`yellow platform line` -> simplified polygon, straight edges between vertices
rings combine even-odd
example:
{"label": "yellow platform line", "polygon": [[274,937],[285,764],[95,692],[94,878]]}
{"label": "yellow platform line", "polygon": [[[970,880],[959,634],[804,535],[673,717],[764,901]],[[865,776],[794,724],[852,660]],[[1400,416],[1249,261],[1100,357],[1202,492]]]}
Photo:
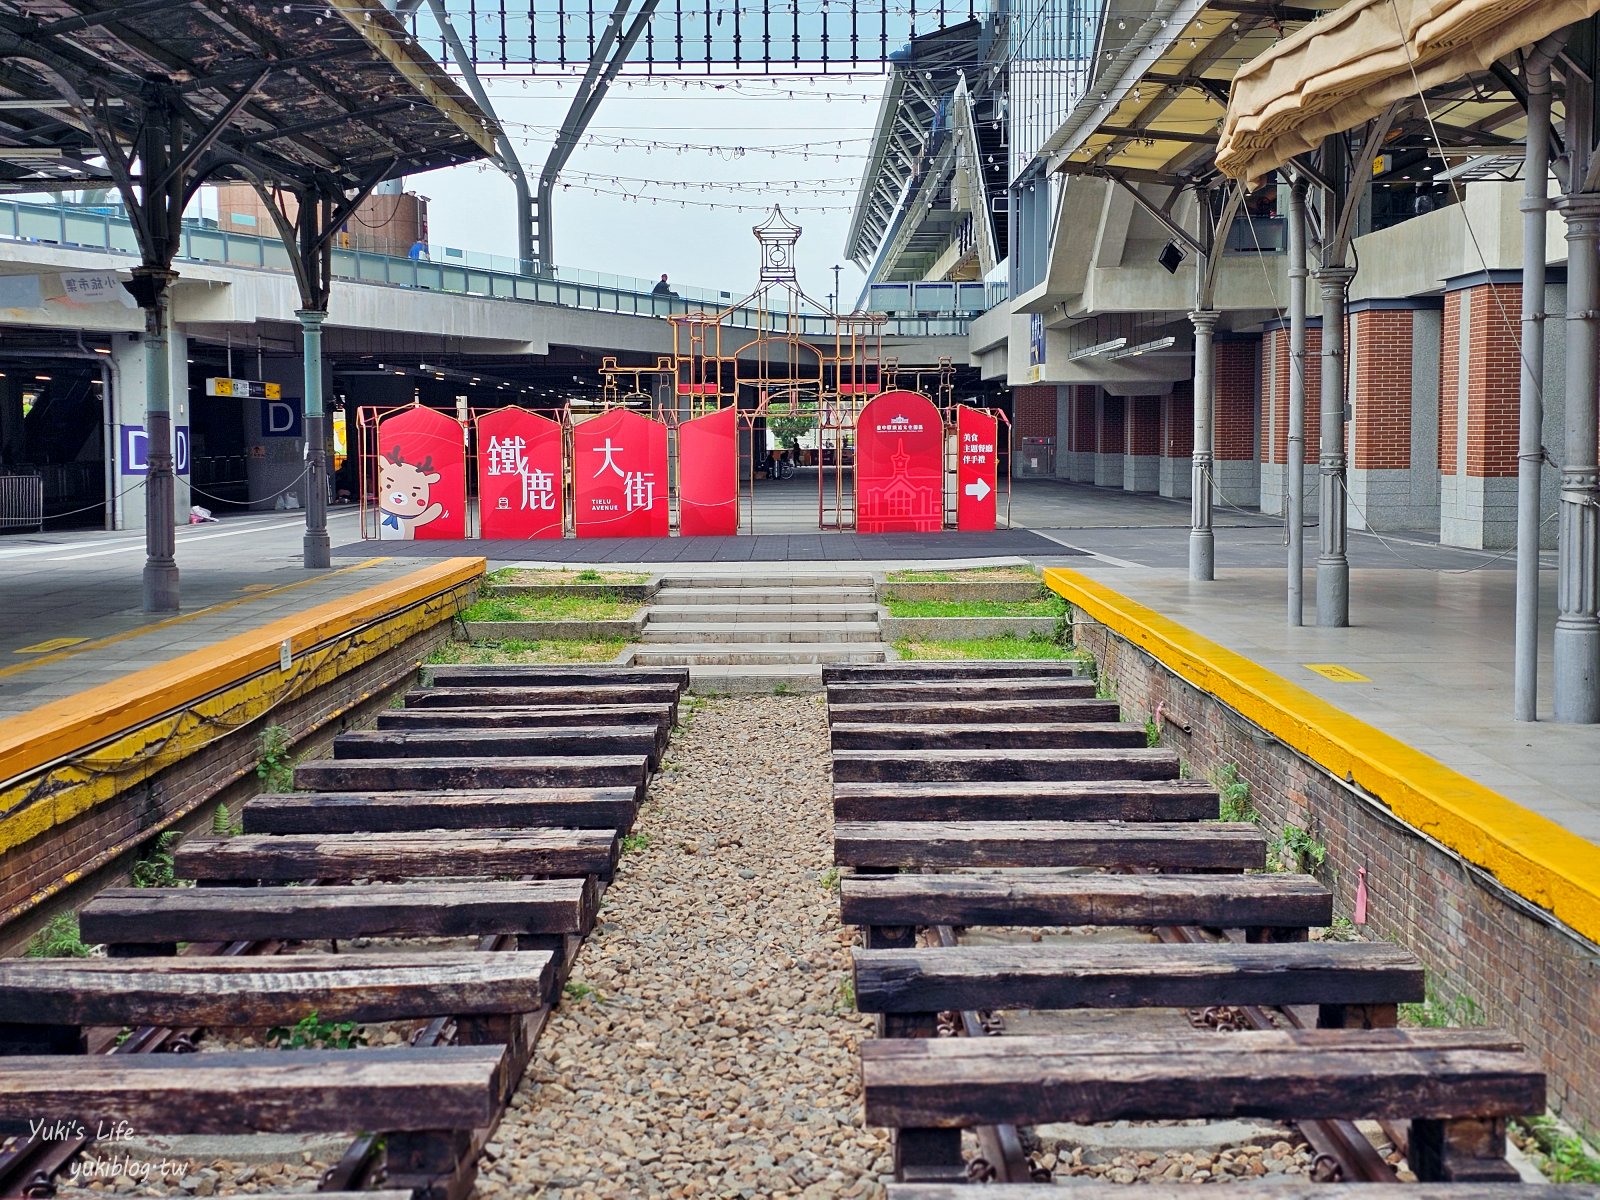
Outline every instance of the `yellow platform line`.
{"label": "yellow platform line", "polygon": [[370,568],[390,560],[380,557],[312,576],[290,583],[253,592],[246,596],[208,606],[117,633],[81,642],[71,647],[39,655],[24,662],[0,669],[0,678],[16,675],[152,632],[178,625],[204,615],[210,615],[310,585],[330,577]]}
{"label": "yellow platform line", "polygon": [[1196,688],[1209,694],[1339,778],[1352,782],[1389,808],[1398,818],[1490,873],[1508,889],[1548,912],[1591,941],[1600,942],[1600,847],[1342,710],[1253,661],[1206,638],[1075,570],[1052,568],[1043,573],[1048,586],[1086,614],[1146,652]]}
{"label": "yellow platform line", "polygon": [[[181,655],[167,663],[144,669],[0,722],[0,784],[7,784],[123,735],[165,715],[182,712],[229,687],[278,667],[282,644],[289,643],[299,669],[299,657],[315,647],[436,596],[465,587],[483,574],[487,563],[482,558],[451,558]],[[0,825],[15,826],[17,814],[10,815]],[[0,843],[13,844],[17,839],[0,837]]]}

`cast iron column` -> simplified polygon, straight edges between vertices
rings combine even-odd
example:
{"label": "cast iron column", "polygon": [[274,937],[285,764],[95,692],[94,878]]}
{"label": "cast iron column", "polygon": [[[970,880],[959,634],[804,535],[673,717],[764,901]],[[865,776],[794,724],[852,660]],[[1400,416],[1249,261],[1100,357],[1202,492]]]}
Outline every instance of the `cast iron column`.
{"label": "cast iron column", "polygon": [[1347,460],[1344,442],[1345,418],[1345,305],[1349,284],[1356,270],[1334,265],[1315,272],[1323,300],[1321,332],[1321,430],[1319,496],[1320,548],[1316,576],[1318,625],[1343,628],[1349,625],[1349,587],[1347,505],[1345,486]]}
{"label": "cast iron column", "polygon": [[1567,222],[1568,256],[1564,451],[1560,479],[1557,619],[1554,632],[1554,719],[1569,723],[1600,723],[1600,621],[1597,617],[1597,576],[1600,572],[1600,496],[1597,486],[1597,356],[1600,350],[1600,272],[1597,268],[1597,247],[1600,243],[1600,194],[1583,193],[1564,196],[1557,204]]}
{"label": "cast iron column", "polygon": [[327,508],[326,441],[323,386],[322,324],[327,312],[310,309],[296,310],[302,326],[304,370],[304,420],[306,443],[306,529],[303,546],[303,564],[306,569],[326,568],[331,565],[330,540],[327,525]]}
{"label": "cast iron column", "polygon": [[1214,310],[1197,310],[1188,314],[1195,330],[1194,369],[1192,485],[1191,506],[1192,519],[1189,546],[1189,575],[1192,580],[1209,581],[1214,580],[1214,537],[1212,521],[1213,502],[1212,498],[1214,402],[1214,330],[1220,314]]}
{"label": "cast iron column", "polygon": [[175,480],[172,444],[171,385],[168,343],[168,287],[176,275],[169,270],[142,266],[133,269],[133,276],[144,284],[150,302],[145,308],[147,474],[145,479],[147,560],[143,572],[143,611],[151,613],[167,613],[179,611],[179,573],[175,558]]}
{"label": "cast iron column", "polygon": [[1287,585],[1288,625],[1303,625],[1305,408],[1306,280],[1308,276],[1306,249],[1306,185],[1296,178],[1290,189],[1288,224],[1289,333],[1290,351],[1286,483],[1286,520],[1288,539]]}

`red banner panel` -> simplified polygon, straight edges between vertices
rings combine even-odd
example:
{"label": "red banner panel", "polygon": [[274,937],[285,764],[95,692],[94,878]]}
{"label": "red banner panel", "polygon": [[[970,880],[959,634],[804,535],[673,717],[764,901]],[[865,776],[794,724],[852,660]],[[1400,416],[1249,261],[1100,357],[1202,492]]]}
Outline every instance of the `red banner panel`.
{"label": "red banner panel", "polygon": [[413,406],[378,422],[378,485],[376,490],[380,539],[460,539],[466,536],[466,479],[463,428],[457,420],[427,407]]}
{"label": "red banner panel", "polygon": [[680,423],[678,435],[678,465],[679,531],[682,536],[735,535],[738,528],[738,441],[737,409],[731,405],[716,412]]}
{"label": "red banner panel", "polygon": [[957,407],[957,528],[962,531],[990,531],[996,529],[996,501],[998,419],[994,416],[963,404]]}
{"label": "red banner panel", "polygon": [[563,537],[563,491],[562,432],[559,423],[514,405],[485,414],[477,419],[477,448],[481,537],[525,540]]}
{"label": "red banner panel", "polygon": [[941,531],[943,523],[942,418],[936,406],[926,397],[910,391],[888,391],[865,404],[857,422],[856,455],[857,531],[864,533]]}
{"label": "red banner panel", "polygon": [[573,483],[576,533],[580,537],[669,536],[667,433],[664,424],[618,407],[577,425],[574,430]]}

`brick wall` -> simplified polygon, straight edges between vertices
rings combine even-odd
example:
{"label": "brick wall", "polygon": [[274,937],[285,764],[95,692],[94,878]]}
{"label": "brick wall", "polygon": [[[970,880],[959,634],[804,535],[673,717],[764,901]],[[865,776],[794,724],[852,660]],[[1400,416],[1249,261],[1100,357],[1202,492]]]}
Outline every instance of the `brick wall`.
{"label": "brick wall", "polygon": [[[335,242],[337,248],[363,250],[404,258],[416,239],[427,240],[427,200],[419,195],[404,194],[369,195],[356,209]],[[263,237],[275,242],[278,238],[277,225],[252,186],[240,183],[223,183],[217,189],[219,227],[227,231]],[[292,196],[285,196],[284,208],[291,219],[297,215],[297,206]]]}
{"label": "brick wall", "polygon": [[1097,452],[1103,455],[1113,455],[1123,453],[1125,442],[1125,398],[1106,395],[1103,400]]}
{"label": "brick wall", "polygon": [[270,715],[220,738],[166,770],[0,856],[0,912],[9,912],[45,891],[57,888],[67,872],[91,870],[188,814],[238,780],[254,773],[258,761],[260,731],[271,723],[283,726],[297,744],[377,691],[388,689],[414,672],[416,664],[450,636],[447,621],[413,637],[394,650],[339,676],[337,683],[281,704]]}
{"label": "brick wall", "polygon": [[1228,341],[1215,344],[1215,364],[1214,453],[1218,460],[1252,460],[1255,452],[1256,387],[1259,379],[1257,361],[1258,342],[1252,341]]}
{"label": "brick wall", "polygon": [[1125,453],[1131,456],[1157,456],[1161,449],[1161,432],[1160,423],[1162,398],[1158,397],[1131,397],[1124,401],[1126,416],[1126,430]]}
{"label": "brick wall", "polygon": [[1176,383],[1170,396],[1163,401],[1166,412],[1166,430],[1162,452],[1165,457],[1177,459],[1190,459],[1193,453],[1193,380],[1187,380]]}
{"label": "brick wall", "polygon": [[1027,385],[1014,388],[1012,392],[1014,435],[1018,442],[1025,437],[1055,437],[1057,433],[1057,389],[1055,385]]}
{"label": "brick wall", "polygon": [[1411,464],[1411,387],[1413,340],[1413,313],[1409,310],[1385,311],[1371,310],[1353,314],[1357,348],[1352,401],[1357,415],[1351,465],[1357,469],[1408,469]]}
{"label": "brick wall", "polygon": [[1457,461],[1460,327],[1463,292],[1453,291],[1445,294],[1440,347],[1440,376],[1439,469],[1442,475],[1454,475],[1458,468]]}
{"label": "brick wall", "polygon": [[1098,451],[1096,411],[1096,388],[1090,384],[1076,387],[1077,397],[1073,415],[1073,450],[1080,452],[1093,453]]}
{"label": "brick wall", "polygon": [[1600,948],[1508,896],[1492,878],[1397,819],[1381,803],[1353,789],[1211,696],[1198,691],[1140,650],[1080,612],[1074,614],[1074,640],[1093,654],[1104,676],[1112,682],[1125,719],[1142,720],[1161,704],[1165,713],[1190,726],[1190,734],[1164,724],[1162,743],[1176,749],[1195,776],[1214,776],[1223,767],[1236,766],[1266,829],[1273,834],[1292,822],[1327,848],[1326,861],[1315,873],[1335,893],[1337,913],[1351,916],[1359,868],[1366,867],[1369,896],[1367,935],[1404,944],[1426,963],[1433,988],[1444,998],[1470,997],[1490,1024],[1511,1029],[1540,1057],[1550,1075],[1550,1106],[1584,1128],[1600,1128],[1600,1027],[1592,1018],[1600,1009]]}
{"label": "brick wall", "polygon": [[[1287,452],[1290,374],[1289,331],[1285,328],[1269,332],[1262,356],[1263,384],[1261,394],[1261,421],[1262,461],[1285,465],[1288,460]],[[1307,433],[1305,456],[1307,462],[1316,461],[1320,418],[1321,328],[1308,328],[1306,333],[1305,374],[1305,429]]]}
{"label": "brick wall", "polygon": [[1520,371],[1520,283],[1473,287],[1468,330],[1469,345],[1466,474],[1481,477],[1514,477],[1517,473]]}

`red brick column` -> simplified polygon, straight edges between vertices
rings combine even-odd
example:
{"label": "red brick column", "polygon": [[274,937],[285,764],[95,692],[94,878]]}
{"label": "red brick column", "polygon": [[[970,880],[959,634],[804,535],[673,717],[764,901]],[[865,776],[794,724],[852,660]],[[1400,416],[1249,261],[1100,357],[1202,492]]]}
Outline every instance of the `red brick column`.
{"label": "red brick column", "polygon": [[1259,499],[1259,475],[1255,455],[1260,339],[1235,340],[1230,338],[1215,343],[1214,477],[1223,499],[1234,504],[1256,504]]}
{"label": "red brick column", "polygon": [[1100,417],[1098,431],[1096,467],[1094,481],[1096,485],[1121,488],[1124,482],[1123,458],[1125,447],[1125,405],[1124,398],[1103,394],[1099,403]]}
{"label": "red brick column", "polygon": [[1162,398],[1154,396],[1138,396],[1125,399],[1125,448],[1123,486],[1126,491],[1157,492],[1160,485],[1161,420]]}
{"label": "red brick column", "polygon": [[[1286,325],[1268,331],[1264,336],[1261,357],[1260,427],[1258,437],[1261,464],[1260,501],[1263,511],[1281,513],[1286,511],[1289,409],[1291,369],[1289,330]],[[1307,321],[1305,364],[1305,460],[1314,470],[1319,445],[1321,345],[1320,321]],[[1314,476],[1306,488],[1306,513],[1315,514],[1317,497]]]}
{"label": "red brick column", "polygon": [[1520,369],[1520,283],[1475,277],[1454,288],[1447,283],[1440,350],[1439,457],[1440,487],[1440,538],[1444,544],[1490,549],[1510,546],[1514,540]]}

